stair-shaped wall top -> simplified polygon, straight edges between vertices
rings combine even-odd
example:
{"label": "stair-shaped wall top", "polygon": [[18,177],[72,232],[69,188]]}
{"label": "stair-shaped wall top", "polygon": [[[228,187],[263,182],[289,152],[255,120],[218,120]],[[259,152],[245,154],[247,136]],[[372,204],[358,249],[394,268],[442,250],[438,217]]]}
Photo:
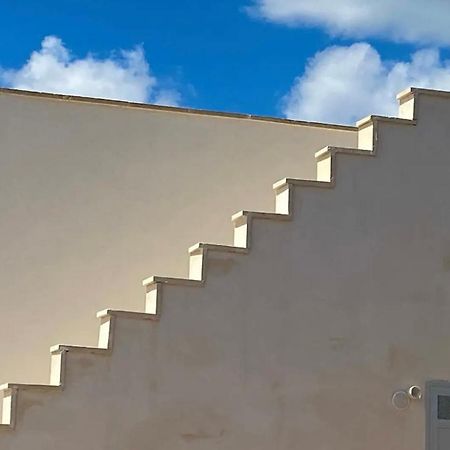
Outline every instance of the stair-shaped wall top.
{"label": "stair-shaped wall top", "polygon": [[449,257],[450,253],[449,150],[444,146],[450,115],[450,98],[414,89],[414,120],[376,117],[366,119],[358,125],[361,148],[328,147],[317,152],[319,181],[286,178],[275,184],[276,208],[274,213],[243,211],[233,216],[235,245],[199,244],[190,249],[190,278],[153,277],[144,281],[147,292],[146,314],[109,310],[101,313],[100,348],[59,346],[52,349],[52,386],[11,384],[4,386],[5,402],[3,411],[6,433],[0,433],[0,444],[5,450],[46,449],[51,445],[63,449],[207,448],[286,449],[298,446],[343,449],[423,449],[425,408],[420,401],[404,411],[395,410],[389,400],[394,391],[415,384],[423,385],[428,379],[449,379],[450,365],[448,355],[450,296]]}

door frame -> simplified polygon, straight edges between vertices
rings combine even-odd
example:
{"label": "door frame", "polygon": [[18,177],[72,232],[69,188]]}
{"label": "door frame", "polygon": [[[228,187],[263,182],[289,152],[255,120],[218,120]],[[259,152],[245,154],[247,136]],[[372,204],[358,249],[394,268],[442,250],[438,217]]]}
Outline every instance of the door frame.
{"label": "door frame", "polygon": [[437,446],[437,431],[439,422],[444,427],[450,429],[450,420],[440,421],[437,416],[438,411],[437,408],[437,398],[439,394],[447,395],[450,396],[450,380],[434,380],[426,383],[426,450],[439,450]]}

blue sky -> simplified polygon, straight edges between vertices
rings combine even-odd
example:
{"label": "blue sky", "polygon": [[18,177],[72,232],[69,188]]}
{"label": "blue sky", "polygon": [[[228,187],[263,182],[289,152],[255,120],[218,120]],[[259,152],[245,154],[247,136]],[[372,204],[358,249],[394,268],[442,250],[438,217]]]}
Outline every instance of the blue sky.
{"label": "blue sky", "polygon": [[[0,84],[4,86],[160,103],[207,109],[316,120],[349,123],[368,113],[395,113],[392,98],[395,92],[411,84],[450,90],[450,70],[447,62],[450,39],[446,18],[450,16],[450,7],[437,0],[415,0],[416,10],[399,18],[399,11],[386,0],[376,2],[381,12],[369,6],[365,12],[355,0],[316,0],[312,8],[310,0],[228,0],[221,2],[206,0],[179,0],[175,2],[150,0],[63,0],[24,1],[18,2],[2,2],[0,21]],[[33,52],[41,52],[31,65],[26,66]],[[49,35],[55,38],[46,41],[47,50],[41,50],[42,41]],[[411,64],[412,55],[419,51],[416,61]],[[141,52],[124,55],[121,50]]]}

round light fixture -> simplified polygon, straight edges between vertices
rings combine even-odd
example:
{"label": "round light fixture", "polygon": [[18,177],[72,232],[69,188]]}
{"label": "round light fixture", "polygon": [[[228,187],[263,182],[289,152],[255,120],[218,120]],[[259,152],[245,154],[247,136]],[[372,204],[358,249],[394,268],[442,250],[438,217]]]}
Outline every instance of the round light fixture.
{"label": "round light fixture", "polygon": [[410,396],[407,392],[403,391],[398,391],[393,394],[392,399],[392,403],[395,408],[401,410],[408,408],[410,401],[411,397]]}

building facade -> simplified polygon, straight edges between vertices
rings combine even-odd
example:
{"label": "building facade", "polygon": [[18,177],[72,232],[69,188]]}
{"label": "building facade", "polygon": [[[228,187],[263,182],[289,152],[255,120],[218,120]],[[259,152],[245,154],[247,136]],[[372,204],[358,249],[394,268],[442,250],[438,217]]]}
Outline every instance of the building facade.
{"label": "building facade", "polygon": [[[351,127],[285,121],[7,91],[0,92],[0,219],[2,298],[1,374],[15,382],[4,385],[0,445],[1,450],[88,449],[97,450],[230,449],[263,450],[304,448],[350,450],[389,448],[400,450],[445,450],[450,444],[450,362],[448,354],[450,299],[450,154],[449,147],[450,93],[411,89],[399,95],[399,118],[372,116]],[[98,345],[93,345],[89,312],[102,307]],[[65,343],[51,347],[51,381],[44,380],[45,357],[40,354],[53,340]],[[144,279],[146,307],[139,309],[139,277],[145,278],[149,270],[159,275]],[[197,241],[203,242],[189,247],[185,273],[181,249]],[[241,208],[248,208],[233,215],[229,241],[226,216]],[[274,185],[275,208],[270,209],[270,184],[280,178]]]}

